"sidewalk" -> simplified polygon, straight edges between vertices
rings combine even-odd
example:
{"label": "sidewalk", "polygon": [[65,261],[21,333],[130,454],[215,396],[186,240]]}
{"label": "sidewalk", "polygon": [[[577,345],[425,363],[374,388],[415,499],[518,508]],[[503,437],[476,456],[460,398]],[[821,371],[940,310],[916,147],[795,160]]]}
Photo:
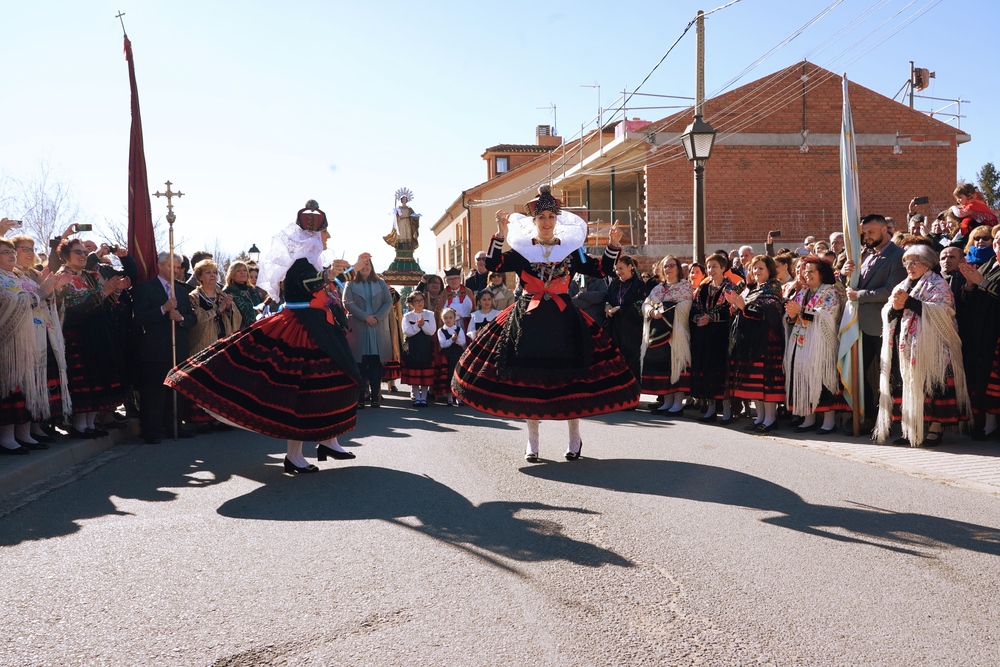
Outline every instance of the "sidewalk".
{"label": "sidewalk", "polygon": [[840,435],[824,438],[813,436],[785,436],[782,429],[774,433],[773,437],[789,444],[904,473],[909,475],[981,492],[1000,497],[1000,442],[992,441],[974,442],[969,436],[946,433],[943,445],[932,448],[913,448],[874,444],[866,439]]}
{"label": "sidewalk", "polygon": [[57,437],[48,450],[32,451],[29,455],[19,456],[0,456],[0,498],[10,495],[57,473],[80,463],[118,444],[135,438],[138,434],[139,425],[137,419],[133,419],[122,429],[111,430],[109,436],[90,440],[71,439],[67,436]]}

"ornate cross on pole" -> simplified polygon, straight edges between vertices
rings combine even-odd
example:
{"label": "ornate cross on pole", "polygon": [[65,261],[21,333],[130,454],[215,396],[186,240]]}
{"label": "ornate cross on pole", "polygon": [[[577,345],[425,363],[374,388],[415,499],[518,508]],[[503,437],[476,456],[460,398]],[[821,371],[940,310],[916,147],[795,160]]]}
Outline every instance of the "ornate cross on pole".
{"label": "ornate cross on pole", "polygon": [[[169,180],[165,182],[166,192],[155,192],[154,196],[167,198],[167,204],[168,212],[166,217],[169,224],[169,254],[170,264],[169,299],[174,300],[176,295],[174,286],[175,274],[174,232],[173,225],[177,217],[173,212],[172,197],[180,198],[184,194],[179,191],[175,192],[170,189],[172,184]],[[171,346],[173,366],[177,366],[176,339],[176,320],[171,318],[171,331],[172,335]],[[173,392],[173,429],[174,440],[177,440],[178,434],[177,393]]]}
{"label": "ornate cross on pole", "polygon": [[175,197],[180,198],[185,194],[179,191],[175,192],[170,189],[172,184],[169,180],[165,182],[166,188],[166,192],[158,192],[154,193],[154,196],[167,198],[167,206],[168,210],[167,219],[168,223],[172,226],[173,222],[175,221],[176,217],[172,210],[172,198]]}
{"label": "ornate cross on pole", "polygon": [[127,34],[124,26],[123,19],[122,17],[126,14],[119,10],[119,13],[114,17],[119,18],[123,29],[123,34]]}

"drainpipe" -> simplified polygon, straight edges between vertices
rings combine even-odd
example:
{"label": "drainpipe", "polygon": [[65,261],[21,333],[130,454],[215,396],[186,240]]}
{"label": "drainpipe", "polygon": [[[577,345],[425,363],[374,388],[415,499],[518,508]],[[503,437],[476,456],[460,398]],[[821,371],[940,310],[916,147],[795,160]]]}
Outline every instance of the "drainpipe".
{"label": "drainpipe", "polygon": [[466,202],[466,195],[467,191],[462,191],[462,205],[465,209],[467,213],[466,218],[466,251],[467,249],[466,259],[471,260],[472,255],[471,250],[471,208]]}

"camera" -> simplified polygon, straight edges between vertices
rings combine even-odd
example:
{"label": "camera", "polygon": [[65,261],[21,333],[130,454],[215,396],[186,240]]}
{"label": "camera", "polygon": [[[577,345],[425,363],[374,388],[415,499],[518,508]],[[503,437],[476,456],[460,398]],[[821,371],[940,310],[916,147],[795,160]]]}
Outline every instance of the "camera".
{"label": "camera", "polygon": [[19,220],[8,220],[8,221],[11,225],[11,227],[15,229],[19,229],[23,227],[23,221]]}
{"label": "camera", "polygon": [[75,227],[77,232],[88,232],[93,230],[93,225],[89,223],[77,223]]}
{"label": "camera", "polygon": [[929,197],[925,196],[921,197],[916,197],[913,201],[914,205],[919,205],[928,204],[929,202]]}
{"label": "camera", "polygon": [[117,254],[121,247],[115,244],[112,244],[108,246],[109,253],[113,254]]}
{"label": "camera", "polygon": [[777,230],[769,231],[769,235],[773,238],[777,238],[781,237],[781,231]]}

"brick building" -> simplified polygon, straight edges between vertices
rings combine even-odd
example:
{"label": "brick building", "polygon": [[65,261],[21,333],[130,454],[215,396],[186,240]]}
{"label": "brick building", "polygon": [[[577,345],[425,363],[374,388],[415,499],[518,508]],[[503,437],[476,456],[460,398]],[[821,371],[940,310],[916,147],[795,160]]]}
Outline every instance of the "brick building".
{"label": "brick building", "polygon": [[[782,230],[783,245],[794,247],[808,234],[826,235],[841,228],[841,188],[839,146],[842,118],[842,77],[810,63],[800,63],[705,102],[705,118],[719,131],[715,149],[706,166],[706,248],[731,247],[744,243],[762,245],[769,230]],[[856,139],[862,214],[879,213],[904,221],[909,200],[919,195],[931,198],[924,212],[935,214],[954,203],[952,195],[957,179],[957,146],[972,138],[953,127],[851,81],[848,86]],[[656,153],[650,146],[645,169],[647,230],[646,245],[689,256],[692,240],[693,169],[680,148],[672,148],[691,119],[685,112],[656,123]]]}
{"label": "brick building", "polygon": [[[839,145],[842,117],[842,77],[805,61],[779,71],[705,102],[705,118],[718,132],[715,148],[705,170],[706,202],[706,249],[731,248],[747,243],[761,249],[769,230],[782,231],[782,245],[797,247],[806,235],[826,235],[841,228],[841,197]],[[595,248],[605,242],[609,222],[619,219],[630,241],[627,250],[647,266],[667,253],[690,259],[692,247],[693,172],[678,139],[692,118],[689,110],[652,123],[633,119],[597,130],[509,170],[464,193],[432,229],[449,238],[456,237],[455,219],[465,224],[463,265],[489,242],[494,207],[478,202],[518,193],[504,208],[517,211],[534,194],[531,186],[548,180],[566,205],[590,222],[592,235],[587,244]],[[915,196],[929,196],[930,202],[922,211],[935,214],[952,204],[957,174],[957,146],[971,139],[970,135],[851,81],[849,91],[856,138],[862,214],[879,213],[904,221],[908,203]],[[439,236],[439,267],[455,262],[442,261]]]}

